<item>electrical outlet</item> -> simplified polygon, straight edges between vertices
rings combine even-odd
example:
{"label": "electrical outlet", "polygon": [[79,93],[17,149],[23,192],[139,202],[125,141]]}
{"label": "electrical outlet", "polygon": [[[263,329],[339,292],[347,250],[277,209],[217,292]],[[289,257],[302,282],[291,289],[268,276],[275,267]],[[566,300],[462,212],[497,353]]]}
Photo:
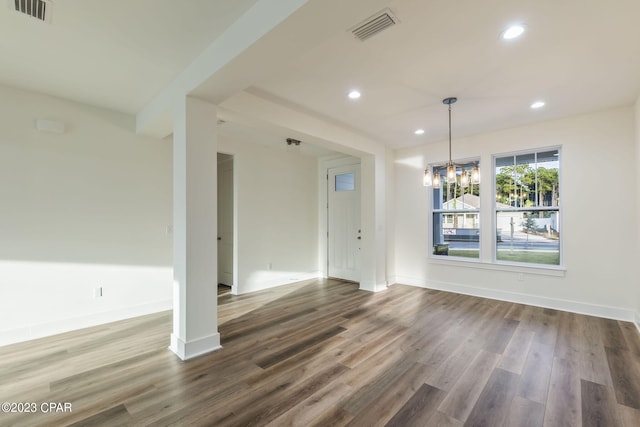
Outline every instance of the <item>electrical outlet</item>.
{"label": "electrical outlet", "polygon": [[523,273],[519,273],[518,276],[518,281],[523,282],[524,280],[524,275]]}
{"label": "electrical outlet", "polygon": [[103,291],[101,286],[99,287],[94,288],[94,298],[99,298],[103,296]]}

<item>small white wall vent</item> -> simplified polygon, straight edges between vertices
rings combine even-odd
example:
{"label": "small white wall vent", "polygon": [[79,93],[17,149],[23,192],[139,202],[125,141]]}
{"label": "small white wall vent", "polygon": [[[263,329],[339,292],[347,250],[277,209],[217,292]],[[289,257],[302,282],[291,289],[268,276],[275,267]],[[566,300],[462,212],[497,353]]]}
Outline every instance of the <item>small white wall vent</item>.
{"label": "small white wall vent", "polygon": [[53,5],[51,0],[7,0],[7,5],[9,9],[29,16],[45,22],[51,22],[52,8]]}
{"label": "small white wall vent", "polygon": [[363,41],[398,23],[398,19],[394,16],[390,9],[386,8],[353,27],[351,31],[354,36],[360,40]]}

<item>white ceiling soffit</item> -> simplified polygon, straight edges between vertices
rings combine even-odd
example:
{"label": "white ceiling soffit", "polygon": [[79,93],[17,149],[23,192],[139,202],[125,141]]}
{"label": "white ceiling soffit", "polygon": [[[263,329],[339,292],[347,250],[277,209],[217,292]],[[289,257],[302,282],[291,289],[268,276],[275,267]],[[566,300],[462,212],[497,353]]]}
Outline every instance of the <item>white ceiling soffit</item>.
{"label": "white ceiling soffit", "polygon": [[[221,137],[225,138],[236,139],[240,141],[250,141],[256,144],[265,146],[275,150],[285,151],[305,156],[320,158],[325,157],[339,157],[344,155],[333,150],[325,148],[311,137],[292,133],[285,129],[272,126],[261,126],[254,124],[238,123],[243,120],[230,121],[218,120],[218,132]],[[287,144],[287,138],[292,138],[302,142],[298,145]]]}

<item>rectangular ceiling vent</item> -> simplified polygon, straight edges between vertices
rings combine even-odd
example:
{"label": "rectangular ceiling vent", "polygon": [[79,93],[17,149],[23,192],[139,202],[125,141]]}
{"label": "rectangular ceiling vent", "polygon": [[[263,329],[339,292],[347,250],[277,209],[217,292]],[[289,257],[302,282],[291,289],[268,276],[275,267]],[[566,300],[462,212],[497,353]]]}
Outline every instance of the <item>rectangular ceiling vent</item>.
{"label": "rectangular ceiling vent", "polygon": [[360,40],[363,41],[398,23],[398,19],[394,16],[390,9],[387,8],[377,13],[363,22],[359,24],[353,29],[351,31],[354,36]]}
{"label": "rectangular ceiling vent", "polygon": [[51,20],[52,5],[51,0],[7,0],[7,3],[10,9],[45,22],[50,22]]}

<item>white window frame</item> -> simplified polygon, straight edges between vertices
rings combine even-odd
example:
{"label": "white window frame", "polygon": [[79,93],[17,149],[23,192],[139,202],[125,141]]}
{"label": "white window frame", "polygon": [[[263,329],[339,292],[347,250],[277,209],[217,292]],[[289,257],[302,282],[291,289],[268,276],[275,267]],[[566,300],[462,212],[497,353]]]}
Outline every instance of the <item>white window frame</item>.
{"label": "white window frame", "polygon": [[563,251],[564,246],[563,241],[564,228],[562,224],[563,220],[562,209],[561,205],[556,207],[548,206],[521,207],[510,209],[498,209],[495,197],[497,193],[496,176],[496,163],[498,158],[531,154],[536,154],[537,160],[537,153],[558,150],[558,191],[561,198],[563,189],[562,180],[562,146],[549,146],[496,154],[492,154],[492,170],[491,175],[493,200],[492,207],[492,224],[493,234],[497,236],[497,216],[498,212],[510,212],[554,211],[558,212],[560,228],[559,245],[559,264],[548,264],[521,262],[506,261],[497,259],[498,245],[497,238],[492,239],[492,263],[498,265],[505,266],[524,267],[528,269],[555,270],[565,271]]}
{"label": "white window frame", "polygon": [[[447,210],[439,209],[434,209],[434,188],[429,186],[429,192],[428,231],[428,237],[429,247],[428,258],[440,261],[453,261],[473,263],[480,263],[482,259],[482,230],[480,218],[482,214],[482,204],[476,209],[451,209]],[[446,255],[438,255],[433,253],[435,248],[434,237],[434,215],[439,213],[455,215],[473,213],[478,213],[478,228],[479,232],[478,251],[478,257],[476,258]],[[454,160],[454,163],[464,165],[472,163],[476,163],[480,166],[481,157],[477,156],[461,160]],[[437,169],[442,169],[445,161],[435,166],[431,166],[432,174]],[[441,176],[442,181],[442,189],[446,184],[446,173]],[[483,190],[482,179],[479,184],[473,184],[479,186],[481,195]],[[443,225],[445,223],[443,215]]]}

